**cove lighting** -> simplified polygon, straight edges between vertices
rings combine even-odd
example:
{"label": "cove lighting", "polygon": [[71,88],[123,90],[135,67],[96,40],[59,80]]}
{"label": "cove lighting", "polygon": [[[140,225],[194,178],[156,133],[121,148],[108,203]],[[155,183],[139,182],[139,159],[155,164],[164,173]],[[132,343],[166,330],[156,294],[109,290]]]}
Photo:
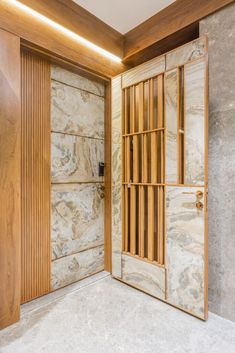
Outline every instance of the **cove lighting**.
{"label": "cove lighting", "polygon": [[55,29],[61,32],[71,38],[82,44],[88,48],[93,50],[107,58],[112,60],[118,63],[121,63],[122,59],[115,55],[96,45],[84,38],[61,25],[57,23],[45,16],[41,14],[27,6],[23,4],[17,0],[7,0],[8,2],[9,3],[29,14],[50,26]]}

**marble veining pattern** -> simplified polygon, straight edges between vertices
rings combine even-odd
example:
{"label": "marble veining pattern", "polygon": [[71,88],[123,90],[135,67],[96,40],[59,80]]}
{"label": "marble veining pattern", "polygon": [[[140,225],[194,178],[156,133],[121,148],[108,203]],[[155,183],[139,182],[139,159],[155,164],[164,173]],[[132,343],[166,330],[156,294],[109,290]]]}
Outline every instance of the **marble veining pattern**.
{"label": "marble veining pattern", "polygon": [[145,291],[146,292],[156,297],[161,299],[165,299],[165,268],[159,267],[151,264],[144,261],[139,260],[127,255],[122,254],[122,279],[127,283]]}
{"label": "marble veining pattern", "polygon": [[52,65],[51,68],[51,79],[68,85],[75,88],[92,93],[99,96],[104,97],[105,93],[105,89],[104,84],[100,83],[84,77],[58,66]]}
{"label": "marble veining pattern", "polygon": [[122,99],[121,80],[121,76],[116,76],[112,81],[112,274],[117,277],[121,278],[121,268],[122,234],[122,221],[121,216],[122,194],[122,158],[121,153],[122,133],[121,128],[122,114],[121,116],[122,108]]}
{"label": "marble veining pattern", "polygon": [[[50,302],[23,316],[20,322],[0,332],[0,353],[106,353],[230,353],[234,353],[235,339],[235,324],[210,313],[208,322],[203,322],[141,292],[109,277],[107,277],[71,293],[66,293],[55,301]],[[56,292],[64,292],[63,288]]]}
{"label": "marble veining pattern", "polygon": [[102,140],[81,137],[57,133],[52,133],[51,140],[52,138],[52,151],[51,164],[52,182],[81,182],[102,181],[104,177],[99,177],[98,172],[98,165],[100,161],[104,163],[104,141]]}
{"label": "marble veining pattern", "polygon": [[181,66],[193,60],[199,59],[201,57],[205,55],[207,50],[206,45],[206,38],[207,37],[203,36],[189,43],[178,48],[173,50],[170,52],[166,54],[166,70],[170,70],[178,66]]}
{"label": "marble veining pattern", "polygon": [[[204,194],[204,188],[182,187],[174,187],[168,186],[166,189],[166,257],[167,279],[167,301],[184,309],[192,312],[200,317],[204,317],[204,210],[198,210],[196,207],[196,192],[201,190]],[[204,203],[203,197],[200,201]]]}
{"label": "marble veining pattern", "polygon": [[104,246],[99,246],[99,247],[91,249],[86,250],[79,253],[64,257],[56,260],[52,262],[52,269],[51,286],[53,290],[60,288],[77,281],[92,274],[96,272],[102,271],[104,268]]}
{"label": "marble veining pattern", "polygon": [[147,62],[140,65],[126,72],[122,75],[122,88],[133,85],[137,83],[158,75],[164,72],[165,70],[165,55],[163,55],[152,59]]}
{"label": "marble veining pattern", "polygon": [[102,184],[91,184],[52,184],[52,260],[79,252],[92,247],[104,244],[104,213],[103,209],[104,205],[104,201],[101,197],[101,188]]}
{"label": "marble veining pattern", "polygon": [[69,133],[81,136],[87,136],[99,138],[104,138],[104,98],[90,93],[64,84],[53,80],[51,83],[51,100],[52,98],[51,107],[52,131],[57,132]]}
{"label": "marble veining pattern", "polygon": [[192,184],[204,184],[204,147],[205,141],[204,137],[205,107],[205,61],[202,60],[186,65],[184,70],[185,80],[185,149],[186,153],[185,158],[185,183]]}
{"label": "marble veining pattern", "polygon": [[178,79],[179,81],[178,73],[178,69],[167,72],[165,75],[165,115],[166,137],[166,166],[165,177],[167,183],[174,183],[178,182],[177,178],[178,176],[177,145],[178,115]]}

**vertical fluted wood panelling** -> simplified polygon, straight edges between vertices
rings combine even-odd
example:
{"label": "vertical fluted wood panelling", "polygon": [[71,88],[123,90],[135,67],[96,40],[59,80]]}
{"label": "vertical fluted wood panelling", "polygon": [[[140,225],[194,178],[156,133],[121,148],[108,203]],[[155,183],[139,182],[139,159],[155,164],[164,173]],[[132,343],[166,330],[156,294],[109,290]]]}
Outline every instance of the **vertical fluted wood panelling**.
{"label": "vertical fluted wood panelling", "polygon": [[21,68],[22,82],[21,86],[22,102],[22,142],[21,165],[22,169],[21,173],[22,181],[21,185],[22,191],[21,201],[22,205],[22,256],[21,301],[22,303],[50,292],[50,265],[51,261],[50,238],[50,63],[42,59],[29,52],[22,51],[21,56]]}

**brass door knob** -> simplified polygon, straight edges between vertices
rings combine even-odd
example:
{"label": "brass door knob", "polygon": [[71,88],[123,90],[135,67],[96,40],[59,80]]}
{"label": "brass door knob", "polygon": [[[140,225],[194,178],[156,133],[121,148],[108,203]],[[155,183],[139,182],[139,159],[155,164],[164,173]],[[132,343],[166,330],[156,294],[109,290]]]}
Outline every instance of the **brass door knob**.
{"label": "brass door knob", "polygon": [[203,208],[203,203],[199,201],[197,201],[196,204],[197,209],[202,210]]}
{"label": "brass door knob", "polygon": [[203,192],[199,190],[199,191],[196,192],[196,196],[199,198],[201,198],[203,196]]}

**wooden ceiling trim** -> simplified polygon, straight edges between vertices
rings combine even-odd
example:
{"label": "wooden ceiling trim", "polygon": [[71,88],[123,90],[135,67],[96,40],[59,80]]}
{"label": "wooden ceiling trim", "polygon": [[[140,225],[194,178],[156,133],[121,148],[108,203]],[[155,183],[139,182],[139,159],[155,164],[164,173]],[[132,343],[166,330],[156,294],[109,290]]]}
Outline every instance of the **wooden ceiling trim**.
{"label": "wooden ceiling trim", "polygon": [[112,77],[128,69],[121,63],[117,63],[88,48],[74,40],[69,38],[68,36],[35,18],[32,19],[32,16],[22,10],[18,9],[12,4],[6,1],[0,1],[0,28],[1,28],[16,35],[22,39],[58,56],[63,59],[80,66],[83,68],[91,71],[105,77]]}
{"label": "wooden ceiling trim", "polygon": [[77,4],[70,0],[20,0],[20,2],[67,28],[115,55],[122,58],[123,54],[124,36],[120,33]]}
{"label": "wooden ceiling trim", "polygon": [[124,62],[130,62],[135,60],[134,55],[151,46],[156,43],[161,41],[175,33],[196,22],[225,6],[235,1],[233,0],[180,0],[176,0],[176,1],[141,24],[125,34],[124,53]]}

